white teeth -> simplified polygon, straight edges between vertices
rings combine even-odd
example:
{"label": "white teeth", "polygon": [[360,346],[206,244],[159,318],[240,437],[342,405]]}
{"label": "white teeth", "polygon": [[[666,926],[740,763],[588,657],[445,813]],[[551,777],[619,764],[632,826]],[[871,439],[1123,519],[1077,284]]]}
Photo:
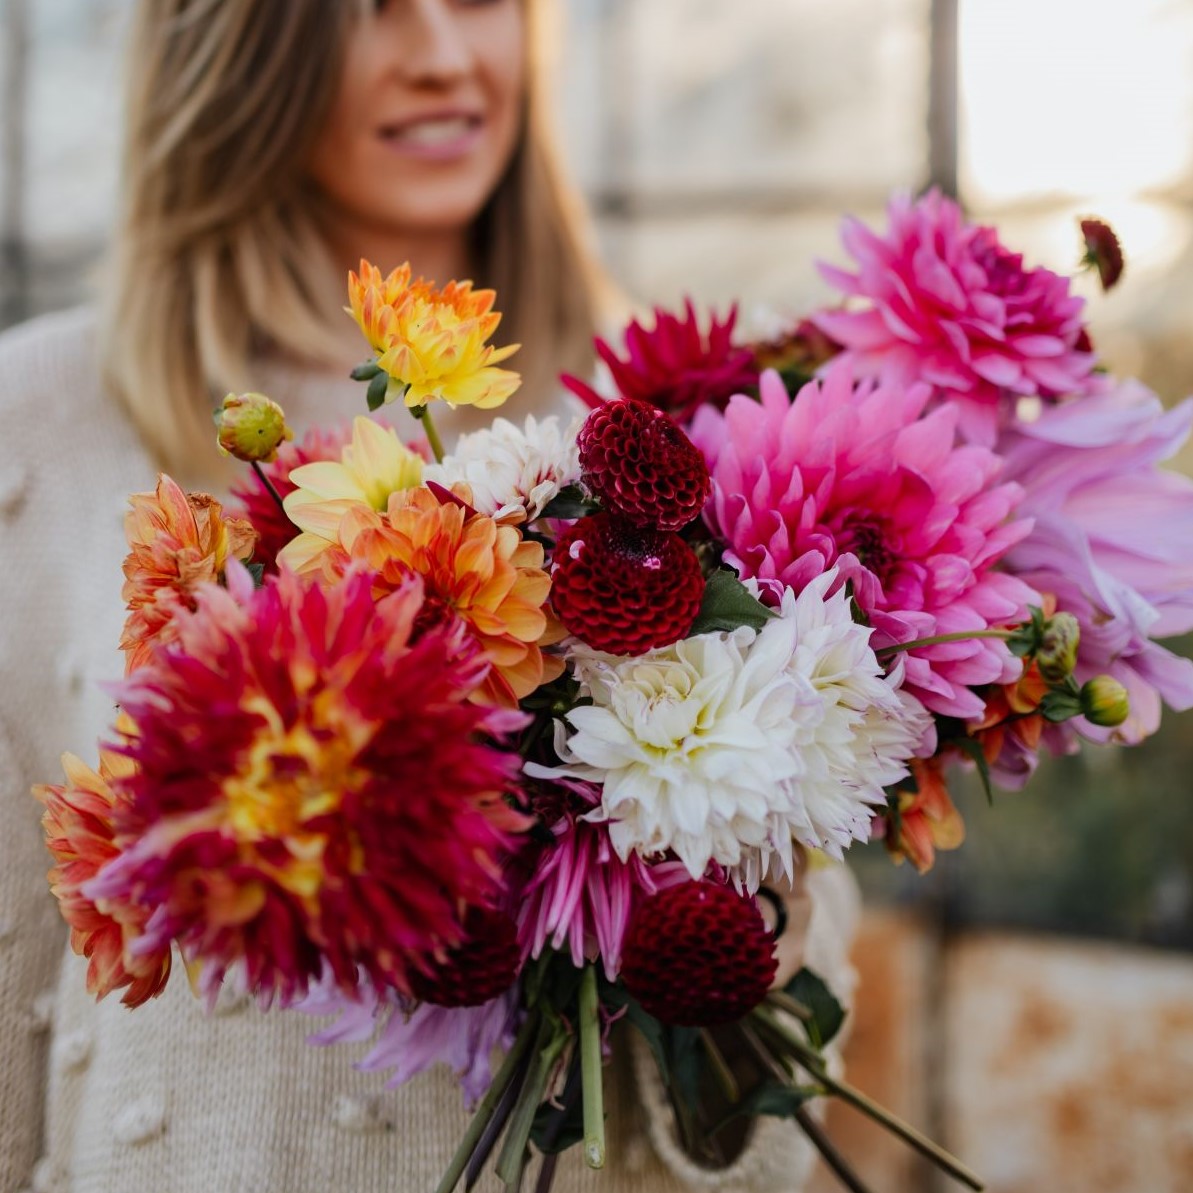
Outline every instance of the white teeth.
{"label": "white teeth", "polygon": [[473,123],[468,117],[454,117],[443,119],[429,120],[406,126],[397,132],[396,139],[412,144],[430,146],[448,143],[469,133]]}

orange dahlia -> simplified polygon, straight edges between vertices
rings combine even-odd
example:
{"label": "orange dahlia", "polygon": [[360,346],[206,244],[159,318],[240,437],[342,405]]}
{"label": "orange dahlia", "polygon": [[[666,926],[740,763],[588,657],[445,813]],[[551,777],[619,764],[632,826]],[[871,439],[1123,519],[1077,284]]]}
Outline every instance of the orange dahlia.
{"label": "orange dahlia", "polygon": [[74,952],[88,959],[87,990],[99,999],[116,989],[126,988],[122,1003],[135,1008],[164,990],[171,970],[170,945],[133,953],[130,948],[143,931],[152,909],[121,901],[95,900],[84,893],[84,886],[120,853],[112,823],[120,780],[127,777],[134,769],[128,760],[109,750],[101,750],[98,774],[73,755],[63,756],[66,785],[38,785],[33,794],[46,806],[42,821],[47,845],[56,863],[49,873],[50,886],[71,929],[71,945]]}
{"label": "orange dahlia", "polygon": [[122,567],[126,580],[121,593],[129,611],[120,645],[126,653],[126,674],[148,662],[155,643],[168,642],[174,637],[173,620],[180,610],[193,608],[196,586],[221,578],[228,559],[248,559],[257,538],[250,524],[243,519],[224,517],[220,502],[206,493],[185,493],[171,478],[162,474],[154,493],[133,494],[129,499],[131,509],[125,518],[125,533],[130,549]]}
{"label": "orange dahlia", "polygon": [[505,799],[517,789],[520,757],[491,743],[524,726],[524,716],[469,701],[489,665],[457,620],[414,634],[424,603],[424,586],[417,576],[376,602],[370,576],[357,568],[328,588],[284,572],[255,591],[246,570],[232,566],[225,587],[203,585],[195,612],[178,618],[177,640],[123,682],[116,694],[132,725],[119,748],[136,766],[121,787],[128,797],[116,810],[117,838],[128,845],[88,888],[93,895],[153,910],[142,946],[164,947],[175,940],[209,994],[233,965],[243,965],[251,989],[266,1003],[299,999],[326,968],[342,988],[355,991],[362,972],[376,984],[409,992],[412,971],[428,971],[464,938],[463,922],[469,907],[495,905],[505,894],[499,861],[526,822]]}
{"label": "orange dahlia", "polygon": [[517,351],[518,344],[497,348],[487,343],[500,323],[501,315],[492,310],[496,295],[492,290],[473,290],[471,282],[450,282],[440,290],[421,278],[412,280],[408,263],[383,276],[377,268],[362,259],[359,274],[349,274],[349,310],[377,356],[376,363],[391,379],[390,401],[403,391],[406,407],[420,407],[438,398],[452,406],[469,405],[487,409],[502,405],[520,385],[518,373],[494,367]]}
{"label": "orange dahlia", "polygon": [[340,525],[341,548],[327,555],[328,571],[338,575],[353,561],[362,561],[375,572],[375,591],[381,594],[403,584],[411,572],[420,575],[426,584],[428,606],[461,618],[493,665],[476,698],[510,708],[563,669],[561,661],[544,655],[541,647],[562,635],[544,607],[551,587],[541,544],[524,539],[517,527],[501,525],[467,506],[468,488],[460,484],[455,500],[443,489],[444,500],[425,486],[392,495],[386,514],[357,508],[346,515]]}
{"label": "orange dahlia", "polygon": [[928,760],[911,760],[910,767],[918,790],[898,792],[898,815],[888,818],[885,836],[886,847],[898,863],[908,858],[920,873],[926,873],[934,863],[936,850],[946,851],[958,848],[963,842],[965,834],[964,822],[952,802],[943,774],[943,762],[939,756]]}

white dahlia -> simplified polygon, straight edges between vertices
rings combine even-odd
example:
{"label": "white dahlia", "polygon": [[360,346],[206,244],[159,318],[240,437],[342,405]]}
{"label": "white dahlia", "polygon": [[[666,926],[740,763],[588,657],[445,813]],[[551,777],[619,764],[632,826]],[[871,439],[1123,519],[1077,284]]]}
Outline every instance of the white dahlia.
{"label": "white dahlia", "polygon": [[583,692],[593,703],[574,708],[555,729],[561,767],[529,767],[532,774],[573,776],[602,784],[602,802],[589,818],[609,821],[611,843],[624,860],[632,851],[648,857],[672,850],[695,878],[704,874],[712,862],[727,868],[741,885],[753,890],[767,873],[792,875],[792,839],[840,858],[852,840],[867,837],[874,806],[885,801],[883,787],[900,780],[931,721],[921,704],[899,691],[901,671],[886,677],[867,641],[871,630],[853,623],[845,591],[825,597],[837,578],[835,570],[811,583],[798,597],[787,591],[778,616],[757,633],[748,629],[700,635],[630,660],[576,647],[571,656]]}
{"label": "white dahlia", "polygon": [[811,686],[819,699],[800,705],[795,743],[805,767],[799,783],[804,819],[794,830],[798,841],[839,858],[852,841],[868,839],[874,806],[886,803],[884,788],[908,776],[908,761],[933,725],[929,714],[915,697],[900,690],[903,676],[901,661],[888,677],[869,645],[870,629],[853,622],[845,586],[826,596],[838,579],[834,568],[809,584],[798,596],[786,589],[780,610],[783,620],[794,624],[796,645],[786,670]]}
{"label": "white dahlia", "polygon": [[447,486],[464,481],[471,489],[476,510],[499,521],[531,522],[564,487],[579,482],[580,472],[576,439],[583,420],[577,417],[565,428],[557,415],[538,420],[529,414],[522,429],[504,418],[496,418],[490,427],[460,437],[454,452],[446,456],[441,464],[427,466],[424,478]]}

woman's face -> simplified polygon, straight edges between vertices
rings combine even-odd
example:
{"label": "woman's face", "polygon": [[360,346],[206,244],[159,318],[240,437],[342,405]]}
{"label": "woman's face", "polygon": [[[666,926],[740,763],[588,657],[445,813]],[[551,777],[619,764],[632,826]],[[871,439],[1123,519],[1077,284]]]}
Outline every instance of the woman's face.
{"label": "woman's face", "polygon": [[477,217],[508,165],[520,135],[525,76],[524,20],[521,0],[375,0],[373,15],[357,22],[349,37],[341,84],[310,164],[310,175],[347,218],[374,234],[409,235],[463,231]]}

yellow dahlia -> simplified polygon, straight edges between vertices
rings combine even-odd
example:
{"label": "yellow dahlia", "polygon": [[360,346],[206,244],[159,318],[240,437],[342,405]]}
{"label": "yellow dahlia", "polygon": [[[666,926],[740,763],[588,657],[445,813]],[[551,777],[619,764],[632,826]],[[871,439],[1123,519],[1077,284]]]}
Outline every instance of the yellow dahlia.
{"label": "yellow dahlia", "polygon": [[493,367],[516,352],[518,344],[496,348],[486,342],[499,326],[501,315],[492,309],[496,296],[493,290],[472,290],[472,282],[450,282],[440,290],[421,278],[412,280],[408,263],[383,277],[377,268],[362,259],[359,275],[351,272],[349,282],[350,311],[377,356],[376,365],[391,378],[389,402],[403,392],[406,407],[421,407],[437,399],[454,406],[467,405],[490,409],[501,405],[518,389],[520,378],[516,372]]}
{"label": "yellow dahlia", "polygon": [[[543,655],[541,646],[560,637],[557,625],[544,608],[550,588],[541,544],[523,539],[518,528],[500,525],[442,491],[444,500],[425,487],[393,495],[385,515],[360,507],[345,516],[340,526],[341,549],[325,556],[333,575],[361,560],[376,573],[375,591],[382,594],[402,585],[412,572],[424,577],[428,609],[461,617],[493,666],[477,695],[479,700],[510,707],[561,671],[560,661]],[[457,486],[456,493],[468,498],[467,486]]]}
{"label": "yellow dahlia", "polygon": [[340,461],[320,461],[302,465],[290,472],[289,481],[296,487],[284,499],[285,512],[302,532],[279,553],[279,560],[300,574],[317,568],[323,553],[338,541],[339,522],[349,510],[364,507],[384,512],[392,494],[421,484],[424,460],[401,442],[393,429],[385,427],[362,415],[354,420],[351,442],[342,449]]}
{"label": "yellow dahlia", "polygon": [[83,887],[120,853],[113,824],[120,780],[130,777],[135,766],[127,759],[109,750],[101,750],[98,773],[71,754],[62,759],[67,782],[63,785],[44,785],[34,788],[34,795],[46,806],[42,821],[48,848],[56,863],[49,873],[50,885],[69,928],[72,951],[88,959],[87,990],[98,999],[115,990],[126,988],[122,1001],[133,1008],[164,990],[171,970],[170,945],[135,953],[130,947],[142,933],[152,910],[126,901],[97,900],[84,893]]}
{"label": "yellow dahlia", "polygon": [[173,619],[180,609],[194,609],[193,593],[200,583],[220,580],[229,557],[244,560],[250,558],[257,535],[245,519],[225,517],[219,501],[205,493],[185,493],[171,478],[162,474],[154,492],[130,495],[130,510],[125,519],[125,533],[130,549],[122,567],[126,581],[121,592],[129,611],[120,646],[126,653],[126,673],[148,662],[154,645],[174,639]]}

